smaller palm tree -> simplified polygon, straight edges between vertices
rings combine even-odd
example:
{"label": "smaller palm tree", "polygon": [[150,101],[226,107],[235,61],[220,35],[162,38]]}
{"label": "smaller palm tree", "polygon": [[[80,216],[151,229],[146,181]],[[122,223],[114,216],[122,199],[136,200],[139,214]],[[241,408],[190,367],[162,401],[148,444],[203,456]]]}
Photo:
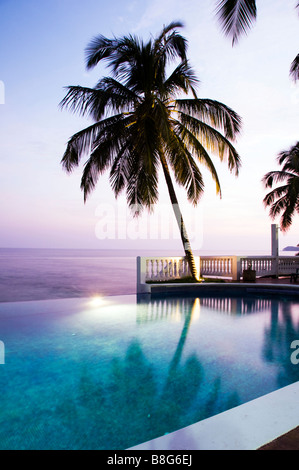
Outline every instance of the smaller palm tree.
{"label": "smaller palm tree", "polygon": [[280,224],[281,229],[285,231],[290,228],[294,214],[299,211],[299,141],[290,150],[280,152],[277,158],[278,163],[282,165],[282,169],[277,171],[272,171],[266,174],[263,179],[266,188],[272,188],[273,184],[281,182],[286,183],[281,186],[276,187],[266,195],[263,201],[266,207],[270,206],[269,216],[273,219],[282,213]]}

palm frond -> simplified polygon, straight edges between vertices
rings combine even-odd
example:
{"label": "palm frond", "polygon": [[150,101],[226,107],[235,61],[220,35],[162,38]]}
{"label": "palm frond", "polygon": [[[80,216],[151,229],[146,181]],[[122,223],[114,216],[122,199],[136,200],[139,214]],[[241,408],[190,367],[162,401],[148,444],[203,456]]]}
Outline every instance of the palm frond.
{"label": "palm frond", "polygon": [[218,0],[216,6],[216,15],[218,18],[222,27],[224,34],[232,38],[232,45],[234,45],[239,39],[242,34],[246,33],[251,28],[252,24],[256,19],[256,4],[255,0]]}
{"label": "palm frond", "polygon": [[290,206],[288,206],[284,212],[282,217],[281,220],[281,227],[283,231],[287,231],[290,227],[291,226],[295,208]]}
{"label": "palm frond", "polygon": [[280,221],[280,226],[283,231],[287,231],[290,228],[294,214],[295,209],[299,206],[290,201],[284,196],[275,201],[272,205],[269,212],[270,217],[274,220],[278,216],[282,213]]}
{"label": "palm frond", "polygon": [[296,82],[298,79],[299,81],[299,54],[297,54],[297,55],[293,61],[291,65],[290,71],[290,75],[292,79]]}
{"label": "palm frond", "polygon": [[153,109],[148,110],[147,106],[145,106],[145,110],[141,105],[140,109],[137,109],[134,115],[135,121],[129,128],[130,136],[130,142],[136,158],[138,157],[145,173],[149,175],[156,172],[157,165],[159,164],[159,158],[158,151],[160,147],[160,140],[158,124],[155,120]]}
{"label": "palm frond", "polygon": [[123,85],[110,77],[105,77],[99,81],[95,88],[89,88],[77,86],[73,86],[67,87],[68,92],[60,103],[60,107],[67,109],[74,113],[84,116],[88,116],[98,122],[104,115],[108,115],[112,113],[124,112],[128,112],[137,101],[138,103],[138,96],[133,92]]}
{"label": "palm frond", "polygon": [[190,89],[194,95],[195,93],[195,88],[200,82],[196,76],[195,73],[187,61],[183,61],[178,65],[172,73],[166,80],[164,84],[165,91],[169,97],[170,96],[174,97],[177,93],[181,93],[182,91],[187,94]]}
{"label": "palm frond", "polygon": [[184,26],[183,22],[179,21],[174,21],[172,22],[171,22],[167,25],[165,25],[160,33],[157,37],[155,41],[157,47],[164,41],[166,36],[169,32],[174,30],[177,28],[183,28]]}
{"label": "palm frond", "polygon": [[81,183],[80,187],[84,194],[84,202],[86,202],[88,195],[92,192],[95,187],[97,182],[100,175],[100,173],[98,167],[98,160],[95,155],[92,154],[88,160],[85,164],[82,175],[81,179]]}
{"label": "palm frond", "polygon": [[89,70],[94,67],[103,59],[108,59],[118,46],[118,42],[119,42],[116,38],[110,39],[107,38],[102,35],[97,35],[99,36],[94,37],[87,46],[85,50],[86,60],[86,66]]}
{"label": "palm frond", "polygon": [[132,152],[130,149],[129,143],[125,143],[120,150],[111,167],[110,174],[110,183],[116,197],[122,192],[126,185],[129,180],[128,161]]}
{"label": "palm frond", "polygon": [[216,169],[210,156],[205,148],[195,136],[181,123],[177,121],[174,126],[176,134],[180,136],[180,137],[187,147],[191,149],[192,153],[195,154],[201,164],[203,164],[209,171],[212,177],[216,184],[216,192],[221,198],[221,188],[219,178]]}
{"label": "palm frond", "polygon": [[71,137],[67,145],[67,147],[61,161],[62,166],[67,172],[71,172],[75,167],[79,165],[80,160],[84,154],[88,154],[90,151],[92,143],[100,128],[103,124],[96,123],[78,132]]}
{"label": "palm frond", "polygon": [[[134,91],[113,78],[111,77],[104,77],[96,85],[95,89],[100,91],[105,97],[106,103],[105,107],[106,109],[106,113],[113,112],[129,112],[135,108],[140,101],[139,97]],[[94,112],[94,118],[99,119],[97,114]]]}
{"label": "palm frond", "polygon": [[123,80],[129,77],[132,71],[136,65],[140,64],[142,58],[141,56],[141,52],[143,48],[143,43],[137,36],[130,35],[119,38],[108,39],[101,35],[92,40],[87,47],[85,51],[86,57],[86,63],[87,69],[92,68],[98,64],[100,60],[105,59],[115,77]]}
{"label": "palm frond", "polygon": [[273,219],[277,217],[282,211],[286,209],[288,205],[287,203],[287,199],[283,196],[272,203],[269,213],[270,217]]}
{"label": "palm frond", "polygon": [[240,157],[236,150],[229,140],[217,130],[205,122],[187,114],[181,112],[179,116],[181,122],[204,146],[206,148],[210,151],[217,154],[221,160],[226,159],[228,162],[228,166],[230,171],[234,170],[236,175],[238,175],[241,164]]}
{"label": "palm frond", "polygon": [[278,155],[277,160],[280,165],[284,165],[282,167],[282,171],[289,172],[290,172],[296,175],[299,175],[299,142],[298,142],[293,146],[289,149],[290,150],[280,152]]}
{"label": "palm frond", "polygon": [[108,64],[111,69],[114,76],[125,82],[126,80],[130,79],[132,73],[143,61],[143,52],[146,47],[141,40],[137,37],[130,35],[124,37],[119,40],[117,46],[114,51],[110,55]]}
{"label": "palm frond", "polygon": [[241,129],[242,121],[241,117],[229,107],[218,101],[209,99],[176,99],[176,105],[179,111],[185,112],[197,118],[202,121],[207,123],[224,133],[225,137],[231,140],[234,140]]}
{"label": "palm frond", "polygon": [[176,28],[183,28],[183,22],[172,22],[164,27],[160,35],[156,39],[153,46],[153,51],[155,56],[157,56],[159,61],[163,61],[162,62],[165,67],[167,60],[179,57],[182,61],[186,60],[187,43],[186,39],[179,34],[176,30]]}
{"label": "palm frond", "polygon": [[[158,200],[159,193],[158,190],[158,172],[156,171],[147,172],[142,165],[139,156],[132,153],[130,159],[128,171],[128,179],[126,187],[126,197],[128,205],[134,214],[139,215],[144,207],[151,211]],[[158,159],[158,155],[156,155],[156,159]]]}
{"label": "palm frond", "polygon": [[61,161],[63,167],[67,172],[71,172],[79,163],[83,156],[93,151],[103,137],[110,139],[114,132],[118,132],[120,134],[123,128],[130,123],[130,116],[124,117],[123,114],[119,114],[98,122],[76,133],[69,139],[66,150]]}
{"label": "palm frond", "polygon": [[[111,167],[114,166],[115,159],[119,157],[127,148],[126,137],[122,134],[123,125],[122,121],[111,127],[113,128],[107,129],[107,128],[99,132],[92,144],[92,151],[89,158],[85,164],[81,181],[81,189],[84,193],[84,201],[86,202],[87,198],[94,189],[98,180],[99,176]],[[119,187],[116,196],[123,188]],[[118,134],[116,129],[120,129]],[[110,138],[112,134],[114,138]]]}
{"label": "palm frond", "polygon": [[65,87],[68,91],[66,95],[59,104],[60,108],[65,109],[83,116],[92,114],[94,107],[100,103],[103,105],[100,107],[104,109],[105,105],[102,94],[93,88],[90,88],[78,86],[69,86]]}
{"label": "palm frond", "polygon": [[264,198],[263,201],[265,206],[269,206],[272,205],[275,200],[279,198],[285,197],[288,191],[288,186],[286,185],[284,185],[274,189],[267,194]]}
{"label": "palm frond", "polygon": [[270,188],[276,183],[287,180],[289,178],[291,178],[295,176],[291,173],[285,171],[281,171],[277,170],[278,171],[272,171],[268,173],[263,177],[262,181],[264,184],[266,188]]}
{"label": "palm frond", "polygon": [[[115,160],[119,158],[123,153],[127,156],[127,137],[124,131],[124,123],[122,119],[112,124],[110,127],[108,126],[100,131],[92,143],[92,146],[90,156],[85,165],[81,182],[81,188],[84,192],[84,201],[86,201],[88,196],[93,190],[100,175],[110,168],[108,167],[116,168],[116,164]],[[121,191],[122,187],[118,187],[116,196]],[[117,187],[112,180],[112,186],[115,190]]]}

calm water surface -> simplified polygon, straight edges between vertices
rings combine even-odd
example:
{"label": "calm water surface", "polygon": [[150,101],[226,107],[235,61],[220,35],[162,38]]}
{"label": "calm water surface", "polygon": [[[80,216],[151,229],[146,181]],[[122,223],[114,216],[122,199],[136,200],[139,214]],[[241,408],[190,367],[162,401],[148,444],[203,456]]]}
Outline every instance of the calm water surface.
{"label": "calm water surface", "polygon": [[181,298],[144,300],[132,295],[106,297],[97,300],[77,299],[6,303],[0,303],[0,338],[5,344],[5,364],[0,365],[0,449],[124,449],[188,425],[265,394],[299,380],[299,366],[290,362],[290,343],[299,337],[299,301],[286,298]]}
{"label": "calm water surface", "polygon": [[123,250],[118,251],[98,250],[13,249],[0,249],[0,302],[55,299],[60,298],[83,297],[96,294],[113,295],[130,294],[136,292],[136,254],[132,252]]}

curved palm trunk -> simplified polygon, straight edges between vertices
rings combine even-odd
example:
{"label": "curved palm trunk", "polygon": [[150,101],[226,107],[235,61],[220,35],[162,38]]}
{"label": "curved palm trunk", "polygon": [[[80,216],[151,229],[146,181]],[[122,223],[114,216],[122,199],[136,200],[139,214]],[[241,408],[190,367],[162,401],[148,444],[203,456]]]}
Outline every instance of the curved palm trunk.
{"label": "curved palm trunk", "polygon": [[164,155],[160,154],[160,157],[165,178],[168,189],[169,194],[174,212],[180,232],[181,238],[186,256],[191,274],[194,280],[198,281],[199,277],[196,266],[193,254],[186,230],[186,229],[182,215],[178,202],[174,189],[168,166]]}

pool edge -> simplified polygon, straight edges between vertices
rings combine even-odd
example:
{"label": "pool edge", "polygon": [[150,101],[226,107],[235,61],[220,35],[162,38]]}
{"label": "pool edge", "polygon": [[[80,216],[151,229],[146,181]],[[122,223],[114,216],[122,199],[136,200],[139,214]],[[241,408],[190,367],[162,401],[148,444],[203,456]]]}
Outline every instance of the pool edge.
{"label": "pool edge", "polygon": [[170,450],[255,450],[298,426],[299,420],[298,413],[299,381],[224,412],[168,434],[132,447],[126,450]]}
{"label": "pool edge", "polygon": [[286,294],[299,294],[299,285],[263,283],[244,283],[242,282],[238,283],[230,282],[224,283],[211,282],[199,284],[185,283],[180,284],[176,283],[170,284],[171,283],[155,284],[148,284],[148,293],[138,294],[141,295],[158,295],[177,294],[210,293],[223,293],[223,291],[230,293],[230,292],[234,291],[240,294],[252,293],[279,294],[283,293]]}

